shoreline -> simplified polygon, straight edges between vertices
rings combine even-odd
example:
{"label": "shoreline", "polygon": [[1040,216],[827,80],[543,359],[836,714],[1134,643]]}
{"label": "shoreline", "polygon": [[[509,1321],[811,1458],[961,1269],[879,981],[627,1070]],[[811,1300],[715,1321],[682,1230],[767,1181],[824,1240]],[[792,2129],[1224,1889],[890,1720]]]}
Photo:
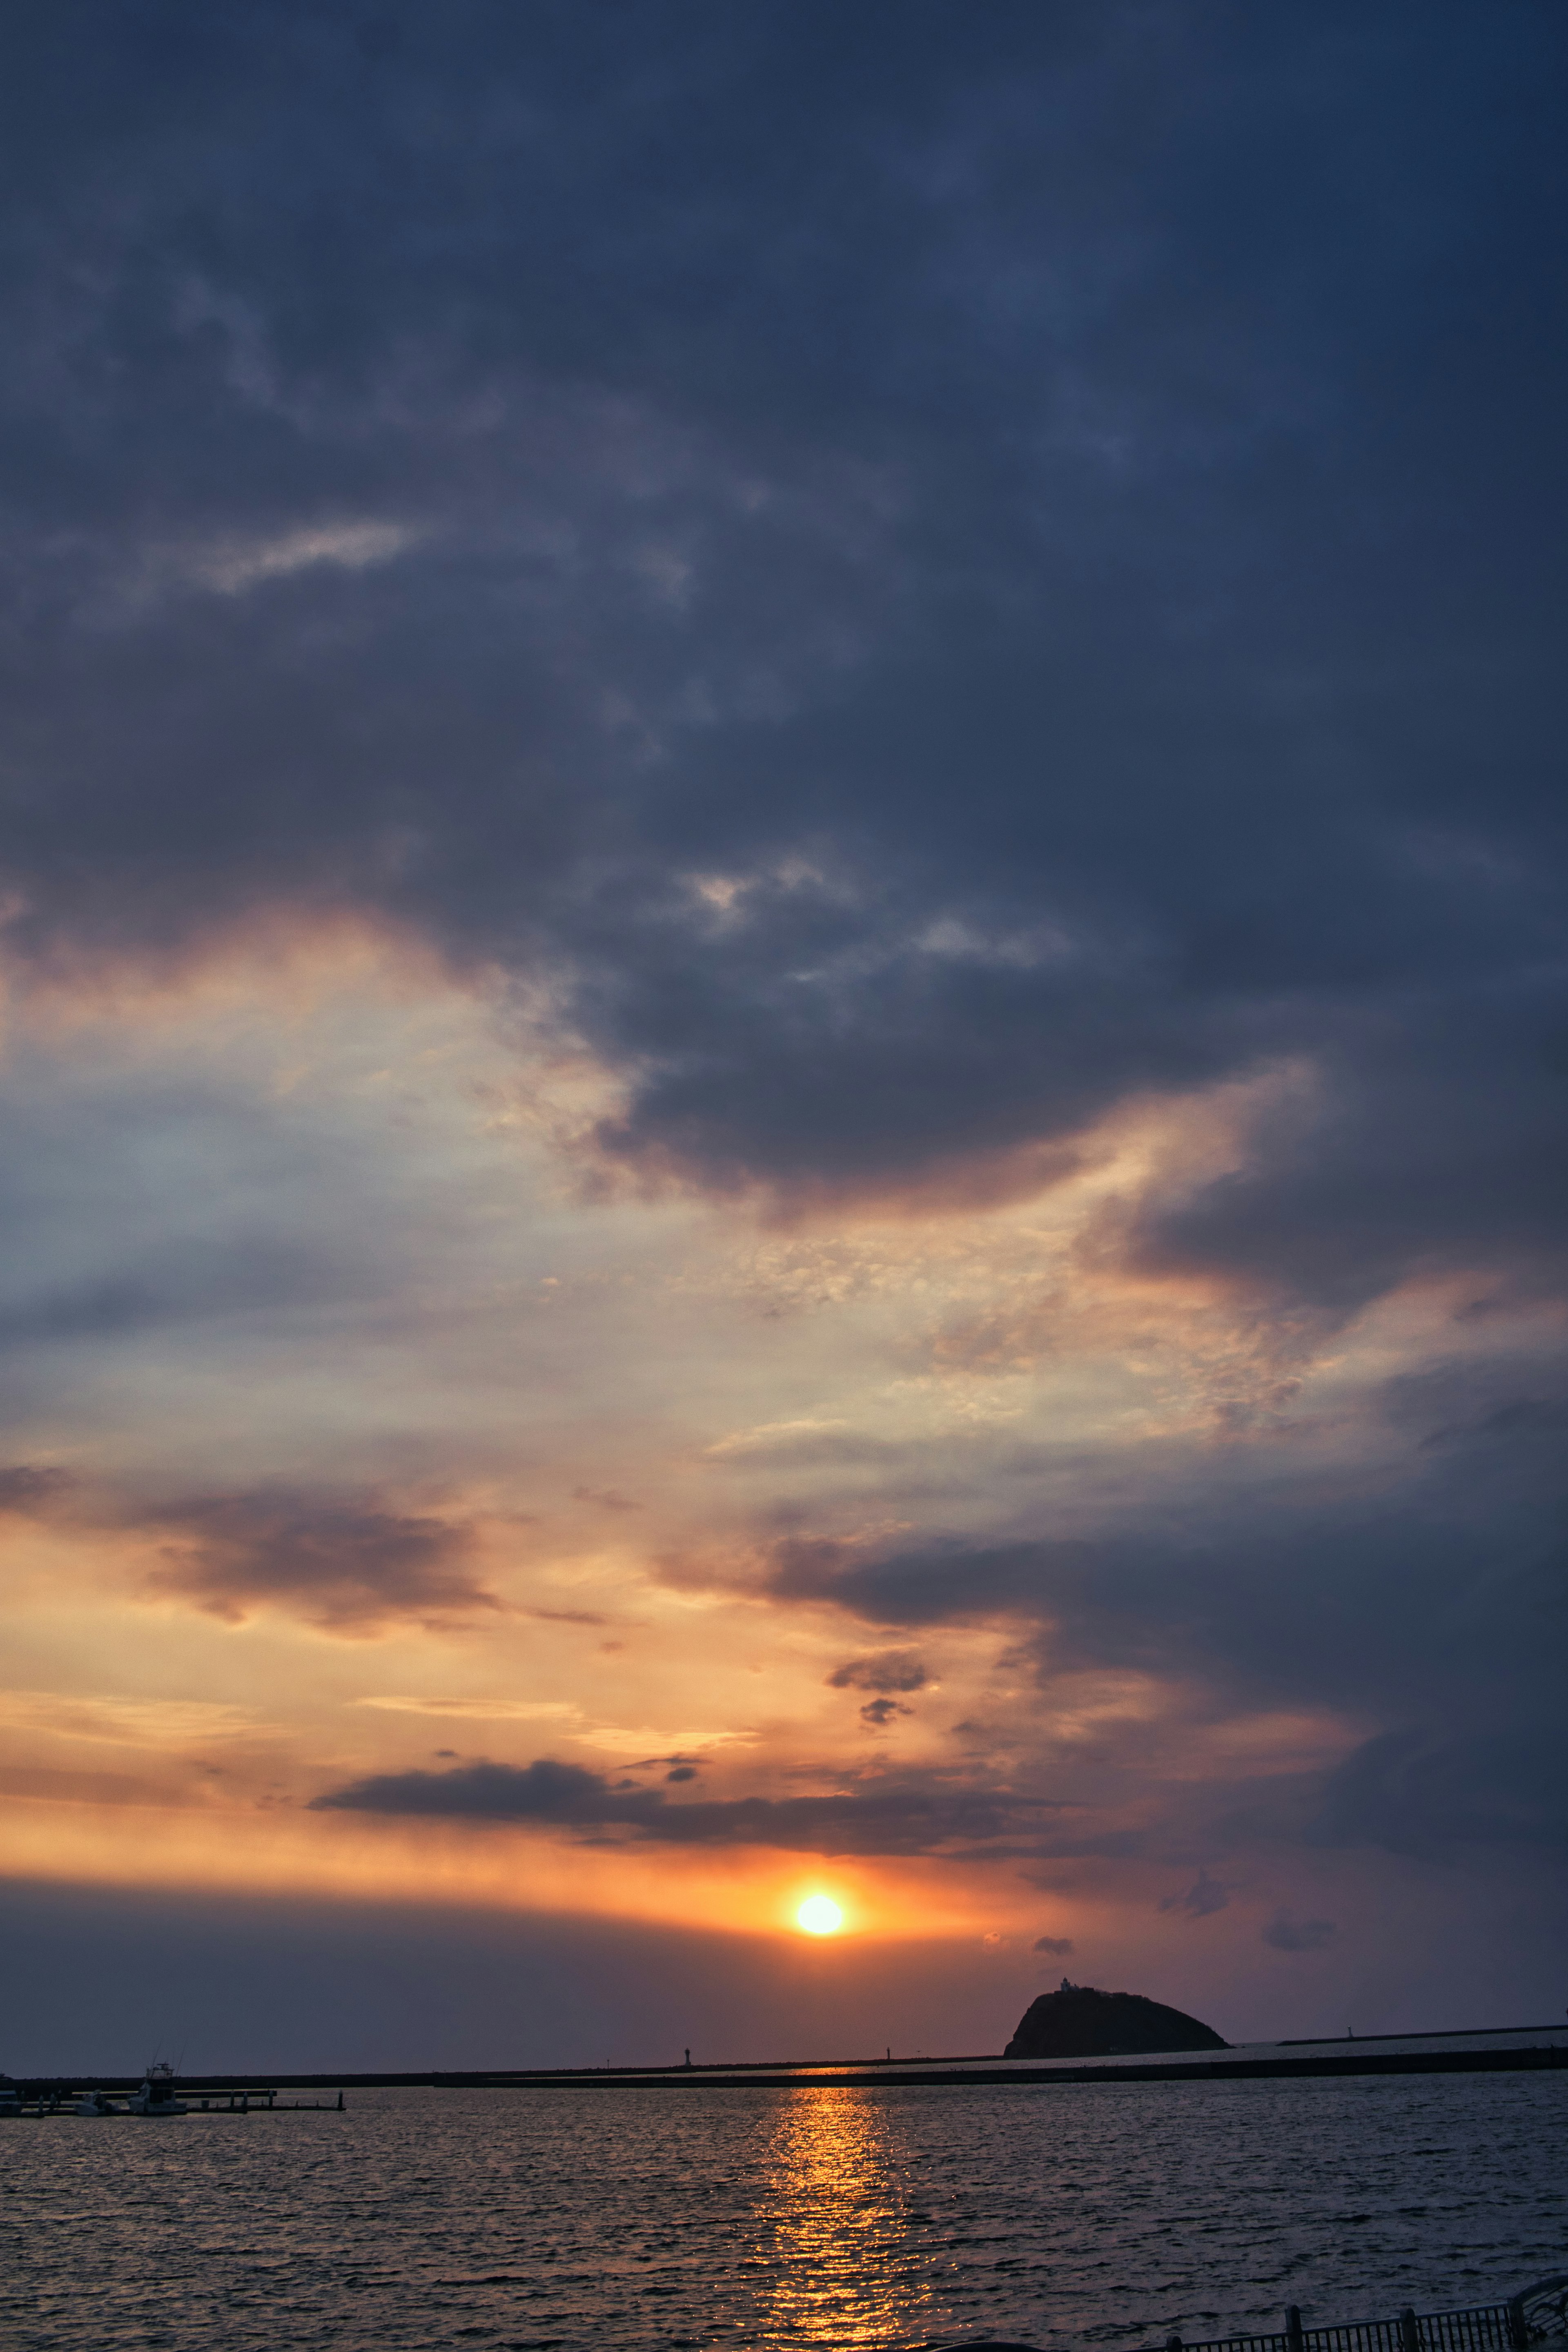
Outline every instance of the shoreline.
{"label": "shoreline", "polygon": [[[1220,2082],[1568,2070],[1568,2040],[1508,2048],[1381,2051],[1340,2042],[1314,2055],[1221,2054],[1008,2062],[996,2056],[925,2061],[734,2062],[689,2065],[500,2070],[243,2071],[179,2077],[181,2093],[196,2096],[289,2090],[742,2087],[1048,2086],[1161,2082]],[[76,2096],[92,2088],[118,2096],[134,2089],[140,2078],[76,2074],[16,2078],[16,2088],[23,2099]],[[1491,2033],[1559,2029],[1484,2029]],[[1367,2041],[1417,2038],[1384,2035]],[[1282,2042],[1275,2051],[1304,2048]]]}

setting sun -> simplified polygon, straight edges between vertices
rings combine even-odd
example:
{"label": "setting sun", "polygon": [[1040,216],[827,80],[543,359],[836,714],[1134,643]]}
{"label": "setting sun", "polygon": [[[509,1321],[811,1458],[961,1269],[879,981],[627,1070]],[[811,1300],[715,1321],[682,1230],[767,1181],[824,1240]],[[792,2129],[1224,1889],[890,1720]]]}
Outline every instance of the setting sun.
{"label": "setting sun", "polygon": [[842,1927],[843,1914],[839,1906],[825,1895],[817,1895],[807,1898],[800,1906],[796,1915],[797,1924],[807,1933],[819,1936],[835,1934]]}

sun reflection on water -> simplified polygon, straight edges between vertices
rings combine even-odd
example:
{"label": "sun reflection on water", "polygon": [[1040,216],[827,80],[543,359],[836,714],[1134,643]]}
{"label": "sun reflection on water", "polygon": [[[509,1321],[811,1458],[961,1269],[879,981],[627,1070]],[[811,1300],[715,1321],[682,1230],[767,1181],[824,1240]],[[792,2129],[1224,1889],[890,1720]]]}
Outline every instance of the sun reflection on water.
{"label": "sun reflection on water", "polygon": [[777,2267],[767,2289],[773,2335],[780,2339],[837,2347],[882,2345],[920,2333],[914,2322],[931,2299],[930,2285],[910,2256],[907,2215],[910,2165],[896,2117],[884,2104],[848,2089],[826,2088],[795,2092],[783,2103],[768,2153],[769,2201]]}

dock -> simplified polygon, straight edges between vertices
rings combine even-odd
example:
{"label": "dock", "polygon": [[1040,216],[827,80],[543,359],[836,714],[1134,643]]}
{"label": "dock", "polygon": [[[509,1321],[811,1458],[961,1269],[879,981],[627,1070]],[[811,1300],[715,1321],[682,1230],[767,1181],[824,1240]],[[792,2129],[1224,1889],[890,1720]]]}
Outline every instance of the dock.
{"label": "dock", "polygon": [[[16,2100],[0,2105],[0,2116],[36,2120],[60,2117],[98,2120],[133,2114],[127,2103],[141,2086],[140,2078],[100,2078],[18,2083]],[[277,2090],[294,2086],[270,2084],[214,2086],[180,2082],[177,2087],[178,2103],[170,2112],[178,2116],[244,2116],[253,2113],[345,2112],[343,2086],[331,2098],[279,2100]],[[90,2113],[84,2110],[81,2102],[100,2095],[106,2104]]]}

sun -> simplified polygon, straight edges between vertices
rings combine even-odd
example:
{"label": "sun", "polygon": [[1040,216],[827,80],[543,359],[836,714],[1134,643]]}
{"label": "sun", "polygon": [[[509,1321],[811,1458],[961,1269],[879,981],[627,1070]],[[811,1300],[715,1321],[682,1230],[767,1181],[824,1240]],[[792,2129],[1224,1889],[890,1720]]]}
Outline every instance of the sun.
{"label": "sun", "polygon": [[797,1923],[806,1933],[816,1936],[829,1936],[838,1931],[844,1922],[841,1907],[826,1895],[815,1895],[804,1901],[796,1913]]}

